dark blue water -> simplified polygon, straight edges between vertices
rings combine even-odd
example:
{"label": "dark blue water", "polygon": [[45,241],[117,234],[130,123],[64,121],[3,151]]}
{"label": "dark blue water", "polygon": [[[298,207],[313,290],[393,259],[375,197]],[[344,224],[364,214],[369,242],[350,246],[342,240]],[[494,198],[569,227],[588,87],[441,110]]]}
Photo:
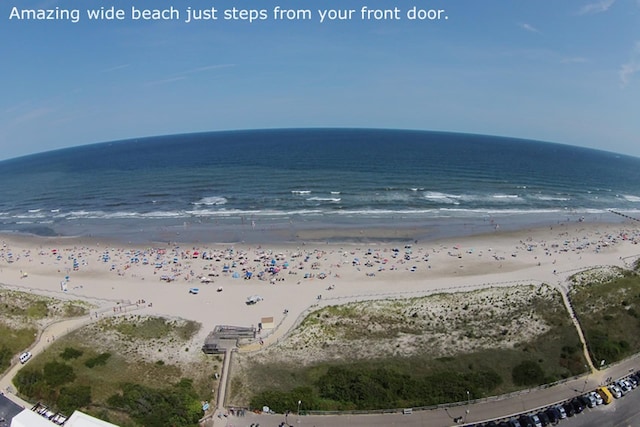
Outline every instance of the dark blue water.
{"label": "dark blue water", "polygon": [[636,217],[640,211],[640,159],[565,145],[497,137],[435,132],[344,129],[304,129],[221,132],[157,137],[91,145],[43,153],[0,162],[0,230],[49,235],[94,235],[132,238],[136,240],[173,239],[181,229],[183,238],[197,237],[218,240],[244,239],[250,232],[275,230],[280,239],[294,240],[297,228],[363,227],[419,227],[427,223],[430,229],[468,224],[502,223],[525,224],[586,216],[604,220],[613,220],[610,208]]}

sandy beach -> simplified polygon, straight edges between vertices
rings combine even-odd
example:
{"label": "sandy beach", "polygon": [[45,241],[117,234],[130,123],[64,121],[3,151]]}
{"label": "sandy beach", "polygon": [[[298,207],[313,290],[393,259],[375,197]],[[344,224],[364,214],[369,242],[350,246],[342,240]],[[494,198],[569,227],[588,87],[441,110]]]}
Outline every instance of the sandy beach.
{"label": "sandy beach", "polygon": [[[264,345],[283,335],[303,312],[313,306],[368,299],[422,295],[440,291],[451,291],[534,280],[557,286],[577,270],[600,265],[626,266],[640,255],[640,231],[636,223],[610,224],[575,222],[542,228],[505,232],[498,230],[484,235],[428,242],[366,244],[354,243],[305,243],[273,246],[236,244],[207,245],[169,244],[146,246],[133,246],[84,238],[42,238],[4,235],[0,250],[0,282],[5,287],[69,299],[87,299],[96,303],[95,316],[131,311],[194,320],[202,323],[201,340],[217,325],[256,326],[266,317],[272,317],[276,330],[261,330]],[[251,305],[245,303],[250,296],[259,296],[261,300]],[[190,288],[198,288],[198,294],[190,294]]]}

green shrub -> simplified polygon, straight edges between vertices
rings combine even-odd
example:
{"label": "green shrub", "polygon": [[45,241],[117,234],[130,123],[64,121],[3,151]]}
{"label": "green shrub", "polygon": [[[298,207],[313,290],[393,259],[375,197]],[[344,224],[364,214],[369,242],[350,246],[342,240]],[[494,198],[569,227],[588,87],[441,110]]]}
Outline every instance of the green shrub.
{"label": "green shrub", "polygon": [[44,376],[42,372],[38,370],[28,369],[29,368],[19,370],[14,380],[14,382],[21,394],[23,394],[35,398],[40,398],[44,395],[43,391],[49,388],[44,381]]}
{"label": "green shrub", "polygon": [[75,359],[83,355],[83,351],[70,347],[66,347],[62,353],[61,351],[60,357],[65,360]]}
{"label": "green shrub", "polygon": [[115,394],[108,398],[107,403],[113,407],[128,413],[130,417],[140,424],[146,427],[186,426],[196,426],[201,415],[200,403],[191,380],[184,379],[168,389],[160,390],[137,384],[123,384],[120,394]]}
{"label": "green shrub", "polygon": [[77,409],[89,406],[92,402],[91,391],[91,387],[83,385],[74,385],[76,386],[64,387],[60,390],[60,394],[57,401],[57,405],[60,411],[66,415],[70,415]]}
{"label": "green shrub", "polygon": [[0,348],[0,372],[4,372],[10,365],[11,363],[12,353],[10,349],[3,345],[1,345]]}
{"label": "green shrub", "polygon": [[95,357],[86,360],[84,364],[89,368],[93,368],[96,366],[102,366],[106,364],[107,360],[111,357],[111,353],[101,353],[101,354]]}
{"label": "green shrub", "polygon": [[53,387],[57,387],[64,384],[75,381],[76,376],[72,367],[63,363],[57,361],[53,361],[45,364],[43,370],[44,380],[49,386]]}
{"label": "green shrub", "polygon": [[529,361],[524,361],[514,367],[512,371],[512,376],[514,384],[524,386],[533,386],[543,384],[545,379],[544,371],[540,365],[534,361],[527,360]]}

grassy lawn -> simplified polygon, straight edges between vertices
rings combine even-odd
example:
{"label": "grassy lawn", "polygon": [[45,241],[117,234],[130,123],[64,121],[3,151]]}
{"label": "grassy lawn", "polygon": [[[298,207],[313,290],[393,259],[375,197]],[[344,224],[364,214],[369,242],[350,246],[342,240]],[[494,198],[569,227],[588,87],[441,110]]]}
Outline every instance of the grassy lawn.
{"label": "grassy lawn", "polygon": [[608,364],[621,360],[640,351],[640,276],[632,271],[613,270],[605,272],[598,270],[583,273],[573,279],[575,283],[570,293],[570,297],[576,313],[585,334],[592,359],[597,366],[603,360]]}

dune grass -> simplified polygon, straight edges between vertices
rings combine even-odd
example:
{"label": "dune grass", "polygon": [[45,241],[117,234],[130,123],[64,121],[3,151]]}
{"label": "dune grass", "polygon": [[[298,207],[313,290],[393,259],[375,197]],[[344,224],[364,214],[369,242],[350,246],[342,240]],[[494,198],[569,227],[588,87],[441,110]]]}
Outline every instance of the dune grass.
{"label": "dune grass", "polygon": [[584,332],[592,359],[597,366],[603,361],[608,364],[621,360],[636,353],[640,352],[640,276],[634,271],[625,271],[603,272],[595,269],[588,272],[583,273],[572,288],[570,296],[574,309]]}
{"label": "dune grass", "polygon": [[[252,406],[267,405],[274,409],[291,410],[287,405],[298,400],[294,395],[304,393],[310,410],[381,409],[406,406],[426,406],[465,400],[467,390],[476,398],[505,393],[533,385],[549,383],[586,372],[586,366],[578,337],[558,293],[550,288],[523,285],[519,288],[507,288],[442,295],[387,302],[368,302],[329,307],[310,314],[292,334],[291,342],[274,348],[268,355],[238,355],[234,361],[230,400],[231,404]],[[519,367],[527,363],[536,365],[540,374],[532,383],[523,384],[513,378]],[[315,354],[310,363],[301,363],[300,359],[286,359],[288,351],[298,357],[305,351]],[[347,391],[350,387],[374,392],[362,401]],[[336,348],[345,349],[344,357],[318,358],[318,353],[331,353]],[[393,378],[402,378],[401,385],[392,386]],[[342,377],[343,384],[337,384],[329,378]],[[519,337],[517,330],[526,331]]]}

